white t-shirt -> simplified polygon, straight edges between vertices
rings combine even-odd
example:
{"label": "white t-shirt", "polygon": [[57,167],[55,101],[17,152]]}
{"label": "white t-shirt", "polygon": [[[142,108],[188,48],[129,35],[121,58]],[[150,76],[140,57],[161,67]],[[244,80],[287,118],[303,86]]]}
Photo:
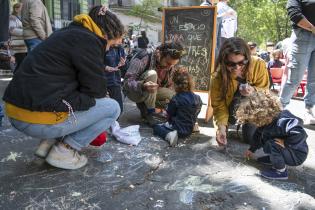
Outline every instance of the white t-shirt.
{"label": "white t-shirt", "polygon": [[[221,37],[228,38],[234,37],[235,34],[237,29],[237,15],[236,11],[227,5],[226,2],[218,2],[217,6],[218,12],[218,17],[222,17],[222,18]],[[230,13],[229,15],[225,15],[226,13]]]}

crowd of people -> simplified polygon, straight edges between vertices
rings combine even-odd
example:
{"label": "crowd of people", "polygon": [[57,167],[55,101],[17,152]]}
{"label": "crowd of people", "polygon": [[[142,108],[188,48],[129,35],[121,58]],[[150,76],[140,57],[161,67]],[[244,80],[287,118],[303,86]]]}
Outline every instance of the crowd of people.
{"label": "crowd of people", "polygon": [[[172,146],[176,146],[180,138],[189,136],[193,133],[202,104],[201,98],[194,93],[194,82],[186,67],[177,64],[184,55],[184,46],[178,42],[165,42],[152,51],[146,51],[149,41],[144,30],[138,40],[132,34],[129,41],[131,46],[139,48],[129,61],[122,45],[125,29],[118,16],[104,6],[97,6],[91,9],[89,14],[76,15],[70,25],[53,33],[47,11],[41,1],[23,0],[23,6],[19,4],[14,5],[8,30],[17,44],[12,45],[16,55],[17,64],[12,80],[7,87],[3,97],[6,114],[13,127],[29,136],[42,139],[34,154],[45,159],[50,165],[65,169],[77,169],[87,165],[87,157],[79,153],[82,148],[86,147],[101,134],[108,130],[124,111],[123,94],[136,104],[141,116],[152,128],[154,134],[166,140]],[[296,4],[297,0],[289,0],[287,5],[289,14],[294,26],[293,41],[288,62],[289,76],[281,94],[280,100],[269,92],[271,79],[267,69],[282,65],[280,59],[282,51],[273,51],[273,60],[267,64],[263,59],[256,56],[255,43],[246,43],[242,38],[234,37],[235,33],[228,33],[226,27],[218,27],[220,41],[216,53],[215,73],[211,80],[211,100],[216,138],[218,145],[224,147],[228,144],[227,135],[229,125],[242,124],[242,139],[251,146],[245,151],[244,156],[250,158],[254,157],[253,153],[261,147],[267,155],[256,159],[259,163],[272,165],[271,169],[260,172],[262,176],[271,179],[287,179],[288,175],[286,165],[295,166],[303,163],[308,155],[307,137],[302,120],[283,108],[288,104],[295,88],[301,79],[302,72],[308,67],[308,94],[305,98],[306,108],[310,114],[315,115],[313,108],[315,101],[313,74],[315,70],[315,39],[315,15],[309,11],[315,10],[315,3],[306,3]],[[236,19],[236,12],[227,5],[228,0],[220,0],[218,12],[219,24],[229,24]],[[126,72],[121,76],[121,68],[126,68]],[[211,2],[207,1],[202,5],[211,6]]]}

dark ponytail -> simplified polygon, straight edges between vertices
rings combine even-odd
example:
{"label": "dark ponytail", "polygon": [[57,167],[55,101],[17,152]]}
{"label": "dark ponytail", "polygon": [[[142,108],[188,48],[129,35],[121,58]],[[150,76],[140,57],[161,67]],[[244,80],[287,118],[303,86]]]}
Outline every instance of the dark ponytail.
{"label": "dark ponytail", "polygon": [[95,6],[90,10],[89,15],[93,20],[99,27],[107,36],[108,39],[114,39],[122,37],[125,32],[124,26],[123,25],[116,15],[108,9],[106,11],[104,15],[99,15],[101,8],[102,10],[102,6]]}

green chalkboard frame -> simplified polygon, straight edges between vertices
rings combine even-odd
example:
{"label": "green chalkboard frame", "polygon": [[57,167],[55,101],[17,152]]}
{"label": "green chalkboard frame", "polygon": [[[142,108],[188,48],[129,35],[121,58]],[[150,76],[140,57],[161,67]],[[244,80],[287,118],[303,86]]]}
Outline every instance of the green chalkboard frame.
{"label": "green chalkboard frame", "polygon": [[[209,17],[209,22],[201,22],[205,25],[208,24],[212,27],[212,31],[210,31],[209,38],[208,46],[206,46],[208,51],[208,60],[207,65],[198,65],[198,67],[196,63],[197,68],[203,68],[202,72],[203,73],[199,74],[195,72],[191,72],[195,80],[196,84],[196,92],[201,92],[208,93],[208,106],[205,119],[206,123],[212,116],[212,110],[210,96],[210,86],[211,76],[214,71],[215,57],[216,35],[215,30],[216,32],[216,22],[217,8],[214,6],[193,6],[189,7],[166,7],[163,9],[162,24],[162,42],[171,41],[173,40],[166,40],[166,36],[170,37],[168,33],[169,32],[166,27],[172,23],[167,21],[169,20],[166,18],[174,18],[171,14],[181,15],[181,19],[197,19],[198,17],[185,16],[185,12],[181,13],[177,12],[186,10],[186,13],[190,13],[194,10],[200,13],[196,14],[201,14],[201,12],[208,11],[212,13]],[[188,43],[188,35],[186,38],[187,32],[184,32],[184,35],[179,38],[186,50],[186,51],[191,52],[192,48],[191,47],[191,43],[192,42]],[[188,59],[184,62],[180,62],[179,64],[184,64],[190,63]],[[205,77],[197,77],[203,74],[207,76]],[[186,26],[181,25],[181,29]],[[189,70],[194,70],[194,69],[189,67]],[[175,39],[173,36],[171,39]],[[193,57],[189,59],[193,60]],[[200,86],[202,82],[203,86],[201,86]],[[204,16],[202,20],[204,21]],[[207,85],[205,89],[205,84]],[[199,89],[198,87],[203,87]],[[180,33],[176,35],[180,35]]]}

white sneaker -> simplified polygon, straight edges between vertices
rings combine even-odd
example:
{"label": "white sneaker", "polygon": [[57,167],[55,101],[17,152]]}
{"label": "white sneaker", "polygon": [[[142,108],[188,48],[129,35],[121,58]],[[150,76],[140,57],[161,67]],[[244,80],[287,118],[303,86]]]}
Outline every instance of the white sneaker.
{"label": "white sneaker", "polygon": [[177,145],[178,138],[178,134],[176,130],[171,132],[170,132],[166,135],[165,140],[169,142],[172,147]]}
{"label": "white sneaker", "polygon": [[42,158],[45,158],[52,147],[56,142],[56,140],[54,139],[42,139],[40,142],[40,143],[35,152],[35,155]]}
{"label": "white sneaker", "polygon": [[58,143],[52,147],[49,153],[46,158],[46,162],[55,167],[65,169],[78,169],[86,165],[88,160],[87,159],[85,155],[81,155],[75,150],[71,148],[66,147],[66,145],[62,143]]}
{"label": "white sneaker", "polygon": [[191,132],[196,133],[200,132],[199,126],[200,125],[196,122],[193,128],[193,131]]}

